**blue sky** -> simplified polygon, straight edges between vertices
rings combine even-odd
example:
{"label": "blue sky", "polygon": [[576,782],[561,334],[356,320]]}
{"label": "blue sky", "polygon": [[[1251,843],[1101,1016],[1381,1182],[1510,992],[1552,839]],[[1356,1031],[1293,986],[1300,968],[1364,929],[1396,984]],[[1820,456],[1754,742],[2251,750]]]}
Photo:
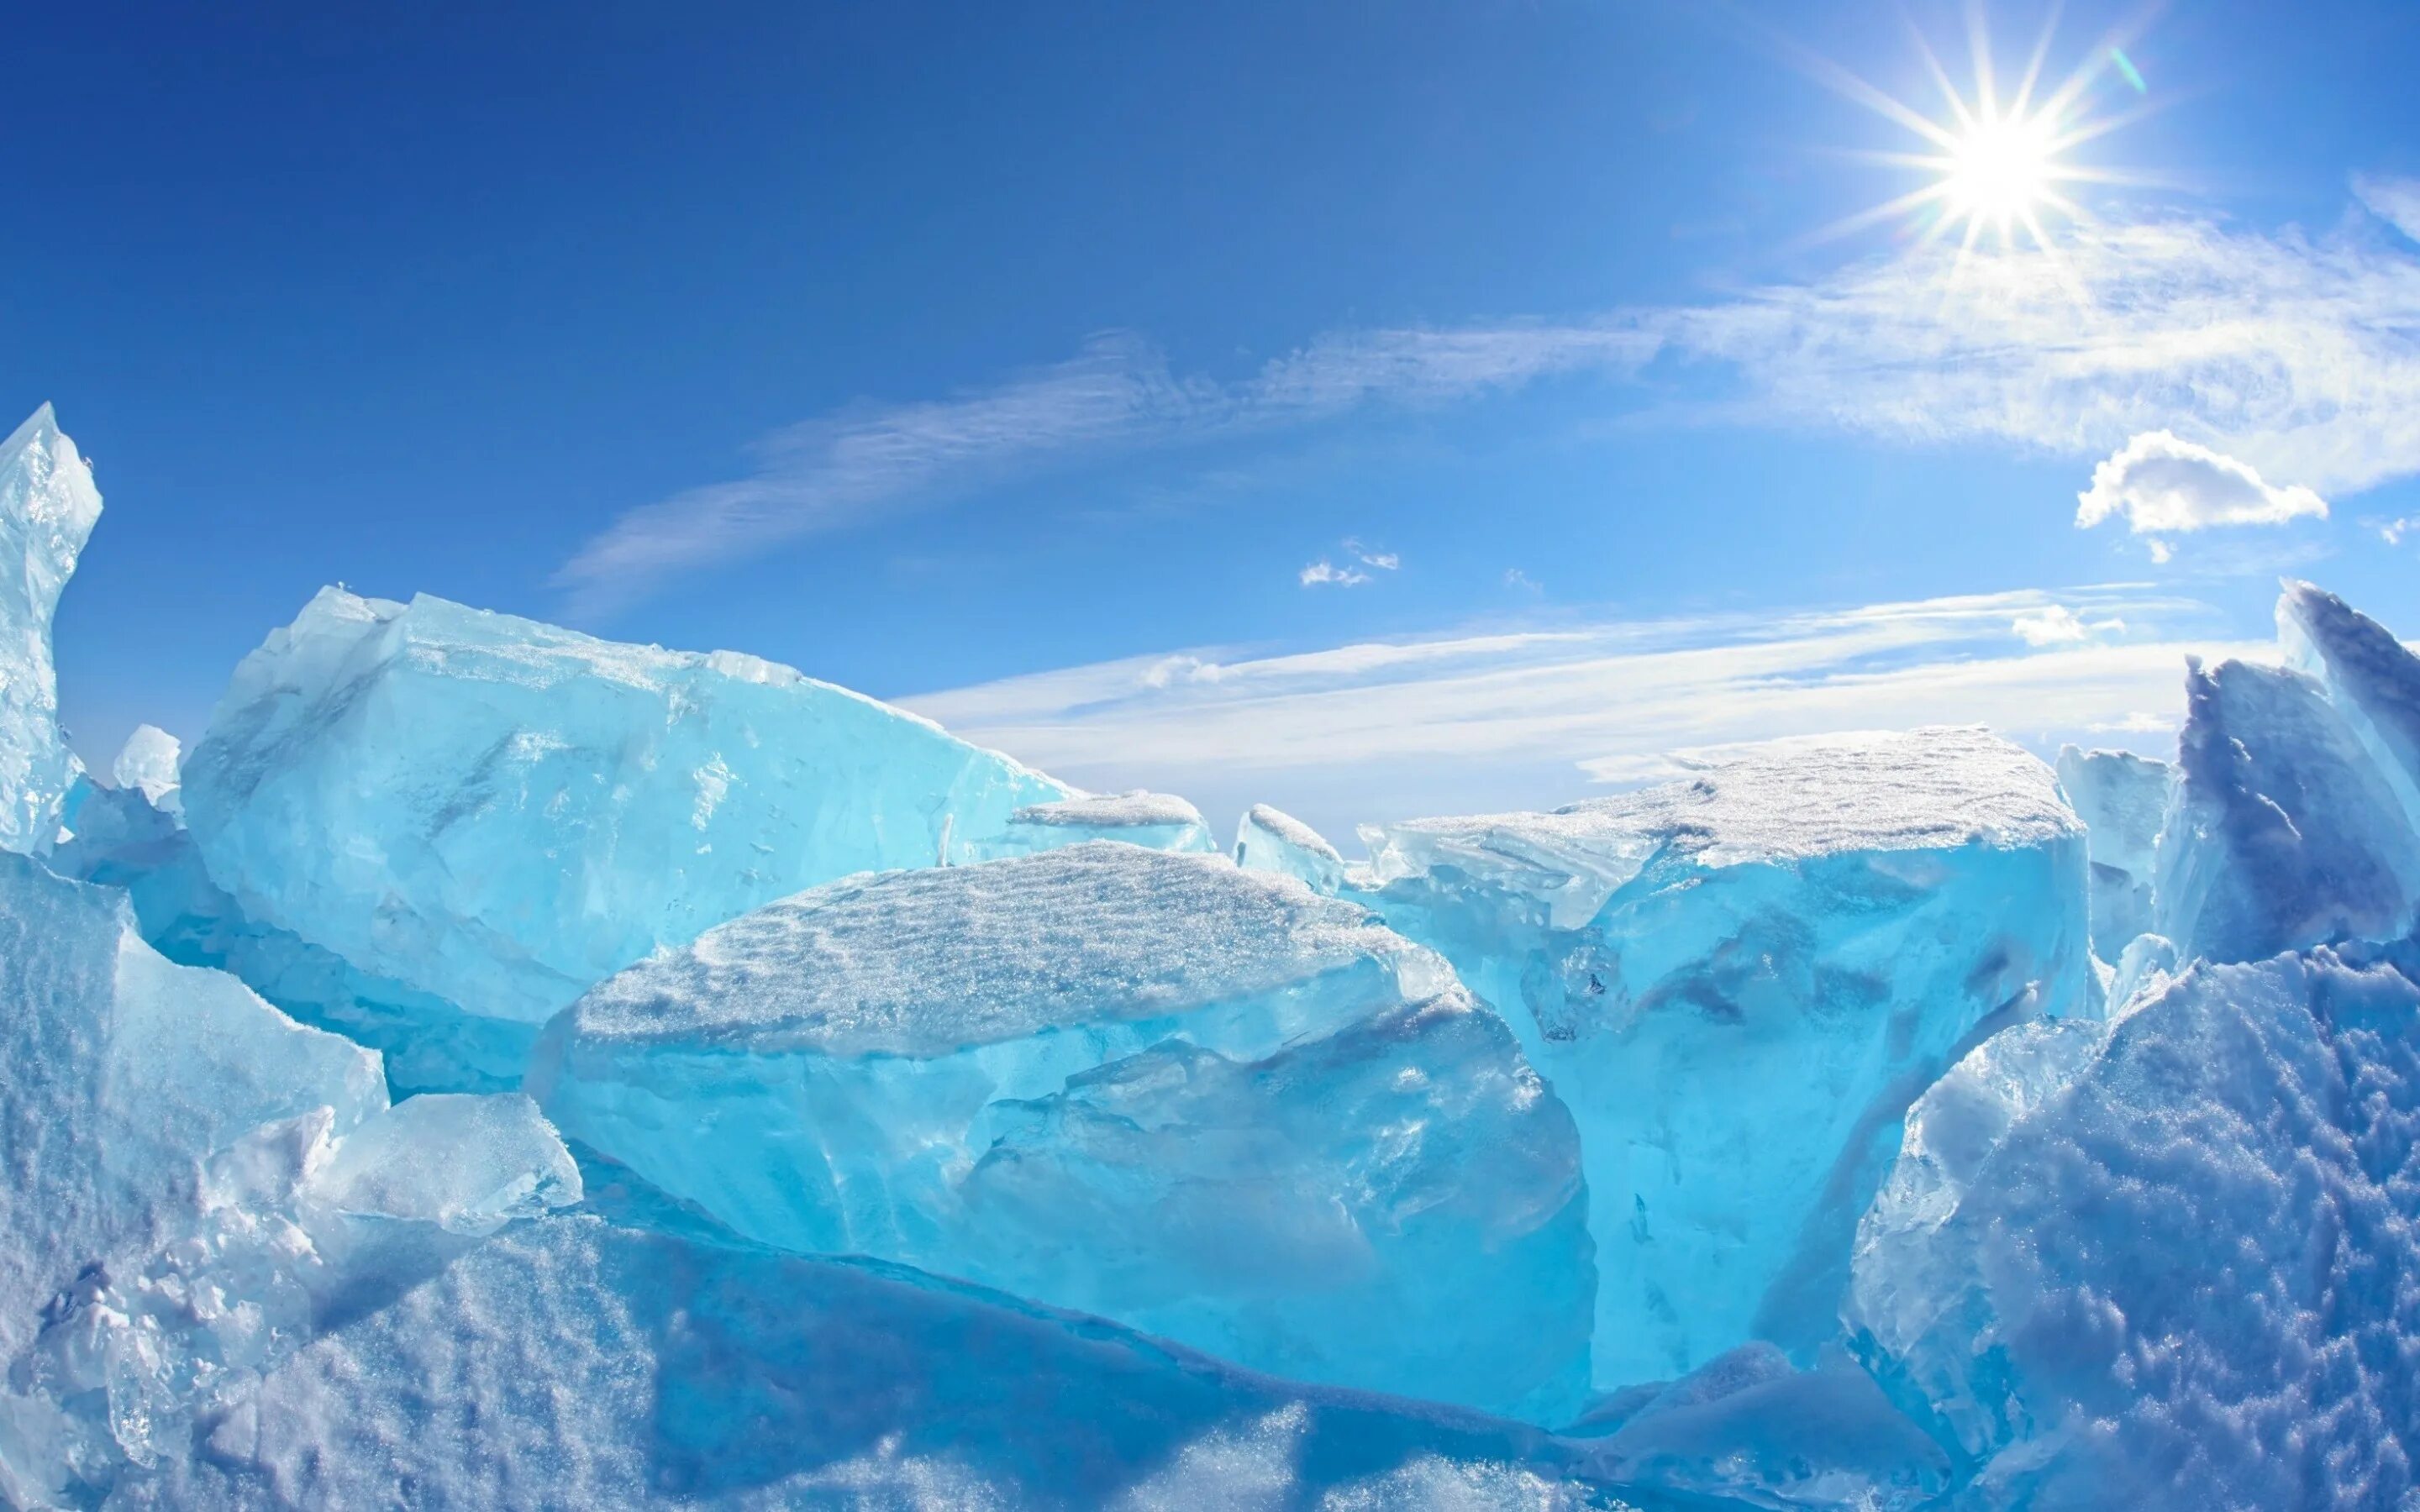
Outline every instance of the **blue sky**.
{"label": "blue sky", "polygon": [[[1185,791],[1214,814],[1265,797],[1331,828],[1415,811],[1555,802],[1655,771],[1653,751],[1862,725],[1982,717],[2045,748],[2066,737],[2161,748],[2182,655],[2263,640],[2279,572],[2311,577],[2420,636],[2420,14],[2401,4],[2068,6],[2046,53],[2046,82],[2123,48],[2145,89],[2100,67],[2074,107],[2115,127],[2069,156],[2135,181],[2068,186],[2088,219],[2047,218],[2055,261],[1987,233],[1964,266],[1911,214],[1825,239],[1815,232],[1938,177],[1869,155],[1923,147],[1825,69],[1947,119],[1917,36],[1973,93],[1964,10],[1852,5],[1417,3],[1221,7],[438,7],[410,15],[271,6],[222,14],[97,5],[23,18],[4,115],[16,153],[0,267],[11,416],[47,399],[95,464],[109,509],[62,609],[63,704],[89,761],[145,718],[194,737],[234,661],[328,580],[388,597],[425,592],[629,639],[751,651],[914,706],[1084,783]],[[2004,5],[1987,18],[2003,88],[2022,73],[2045,13]]]}

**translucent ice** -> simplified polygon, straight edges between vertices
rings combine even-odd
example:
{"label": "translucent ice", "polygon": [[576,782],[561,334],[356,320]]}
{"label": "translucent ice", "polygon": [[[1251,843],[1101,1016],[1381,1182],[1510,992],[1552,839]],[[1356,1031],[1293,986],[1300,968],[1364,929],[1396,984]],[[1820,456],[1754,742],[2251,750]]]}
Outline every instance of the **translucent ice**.
{"label": "translucent ice", "polygon": [[173,813],[181,806],[175,794],[179,784],[180,745],[177,738],[153,725],[143,724],[131,733],[113,764],[112,779],[116,789],[139,791],[153,806]]}
{"label": "translucent ice", "polygon": [[243,662],[184,771],[187,817],[209,873],[251,917],[334,951],[353,966],[488,1017],[536,1023],[616,969],[754,905],[850,872],[980,856],[1019,809],[1069,796],[1065,787],[891,707],[752,657],[618,644],[422,595],[408,606],[327,590]]}
{"label": "translucent ice", "polygon": [[2314,680],[2288,670],[2231,661],[2208,669],[2194,665],[2187,677],[2188,719],[2180,741],[2180,780],[2157,847],[2155,928],[2186,958],[2243,962],[2326,941],[2398,938],[2410,930],[2420,895],[2420,843],[2382,772]]}
{"label": "translucent ice", "polygon": [[1263,871],[1296,877],[1317,891],[1333,894],[1342,886],[1344,868],[1340,853],[1311,826],[1272,807],[1254,804],[1239,824],[1233,856],[1245,870]]}
{"label": "translucent ice", "polygon": [[2083,750],[2071,745],[2062,748],[2055,765],[2061,786],[2087,830],[2092,938],[2095,954],[2113,965],[2133,938],[2151,929],[2154,851],[2174,776],[2170,764],[2121,750]]}
{"label": "translucent ice", "polygon": [[59,730],[51,626],[60,596],[101,510],[101,501],[88,467],[44,404],[0,446],[0,849],[30,854],[47,850],[60,826],[63,798],[80,770]]}
{"label": "translucent ice", "polygon": [[757,910],[606,981],[547,1028],[529,1084],[564,1131],[756,1240],[796,1250],[871,1254],[1088,1310],[1264,1368],[1550,1418],[1574,1407],[1584,1384],[1592,1279],[1571,1118],[1541,1087],[1499,1018],[1467,998],[1442,962],[1386,931],[1363,909],[1216,858],[1097,842],[977,866],[854,877]]}
{"label": "translucent ice", "polygon": [[2325,950],[2245,965],[2195,967],[2113,1022],[2028,1026],[1992,1040],[1964,1060],[1911,1112],[1900,1163],[1861,1229],[1847,1316],[1877,1373],[1956,1455],[1972,1482],[1960,1504],[1996,1507],[2391,1507],[2411,1504],[2420,1438],[2420,989],[2391,965],[2356,966]]}
{"label": "translucent ice", "polygon": [[2305,582],[2288,583],[2278,609],[2280,637],[2289,662],[2323,684],[2338,715],[2355,733],[2399,801],[2410,827],[2420,832],[2420,659],[2381,625],[2350,609],[2339,598]]}
{"label": "translucent ice", "polygon": [[1706,768],[1686,780],[1548,813],[1411,822],[1372,833],[1373,900],[1394,928],[1444,952],[1481,997],[1503,1006],[1535,1064],[1579,1122],[1599,1272],[1593,1365],[1600,1388],[1672,1378],[1753,1338],[1806,1352],[1830,1335],[1857,1218],[1890,1165],[1904,1108],[1978,1040],[2011,1021],[2091,1009],[2084,833],[2040,761],[1978,730],[1937,730],[1799,746]]}

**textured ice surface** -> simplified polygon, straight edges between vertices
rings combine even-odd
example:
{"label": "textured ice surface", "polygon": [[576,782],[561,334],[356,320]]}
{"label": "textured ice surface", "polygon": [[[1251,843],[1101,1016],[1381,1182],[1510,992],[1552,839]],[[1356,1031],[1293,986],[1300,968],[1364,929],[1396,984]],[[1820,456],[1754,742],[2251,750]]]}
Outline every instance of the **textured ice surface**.
{"label": "textured ice surface", "polygon": [[1218,848],[1197,809],[1182,797],[1139,790],[1118,795],[1086,795],[1016,809],[997,839],[970,842],[967,853],[970,858],[993,858],[1032,854],[1095,840],[1111,840],[1159,850],[1209,853]]}
{"label": "textured ice surface", "polygon": [[390,1505],[406,1487],[414,1505],[435,1506],[940,1508],[1002,1512],[1030,1507],[1368,1509],[1372,1512],[1619,1509],[1628,1504],[1592,1471],[1590,1449],[1474,1413],[1275,1381],[1105,1324],[865,1265],[804,1258],[635,1231],[585,1216],[547,1219],[503,1232],[389,1304],[351,1319],[283,1363],[250,1405],[219,1420],[199,1453],[123,1491],[124,1504],[178,1507]]}
{"label": "textured ice surface", "polygon": [[2391,633],[2335,596],[2306,583],[2288,583],[2278,609],[2280,638],[2291,665],[2321,681],[2336,711],[2360,740],[2400,803],[2410,826],[2420,832],[2420,660]]}
{"label": "textured ice surface", "polygon": [[2132,939],[2151,929],[2155,849],[2175,772],[2168,764],[2119,750],[2083,750],[2069,745],[2060,750],[2055,768],[2062,788],[2087,830],[2092,941],[2096,956],[2114,964]]}
{"label": "textured ice surface", "polygon": [[89,468],[56,424],[46,403],[0,445],[0,849],[33,854],[48,849],[60,825],[63,800],[80,770],[57,725],[57,695],[50,629],[58,600],[102,508]]}
{"label": "textured ice surface", "polygon": [[181,806],[176,795],[179,784],[180,745],[177,738],[153,725],[143,724],[131,733],[112,764],[112,782],[117,789],[138,791],[156,808],[174,812]]}
{"label": "textured ice surface", "polygon": [[529,1083],[565,1131],[754,1239],[792,1249],[876,1255],[1107,1316],[1244,1362],[1308,1379],[1388,1389],[1547,1418],[1573,1408],[1583,1386],[1592,1280],[1571,1118],[1540,1086],[1501,1021],[1462,992],[1442,962],[1386,931],[1363,909],[1215,858],[1098,842],[978,866],[856,877],[765,907],[604,982],[547,1029]]}
{"label": "textured ice surface", "polygon": [[850,872],[980,855],[1019,808],[1069,796],[1065,787],[893,708],[752,657],[618,644],[422,595],[408,606],[327,590],[245,659],[184,770],[187,816],[209,872],[253,918],[334,951],[356,967],[489,1017],[537,1023],[611,972],[757,904]]}
{"label": "textured ice surface", "polygon": [[1254,805],[1239,823],[1233,853],[1236,863],[1247,870],[1269,872],[1296,877],[1317,891],[1333,894],[1342,884],[1344,866],[1339,852],[1311,826],[1266,804]]}
{"label": "textured ice surface", "polygon": [[2325,951],[2247,965],[2197,967],[2114,1022],[2029,1026],[1990,1041],[1928,1093],[1910,1117],[1901,1158],[1861,1230],[1848,1315],[1878,1372],[1975,1474],[1963,1504],[1987,1506],[2239,1508],[2408,1506],[2420,1442],[2420,989],[2390,965],[2354,966]]}
{"label": "textured ice surface", "polygon": [[1709,768],[1685,780],[1548,813],[1419,821],[1372,832],[1373,901],[1396,929],[1446,953],[1479,995],[1500,1006],[1580,1129],[1599,1274],[1593,1368],[1601,1388],[1675,1377],[1753,1337],[1807,1351],[1830,1334],[1857,1218],[1890,1165],[1905,1107],[1982,1035],[2019,1019],[2090,1008],[2084,834],[2041,762],[1978,730],[1937,730],[1797,746]]}
{"label": "textured ice surface", "polygon": [[2208,669],[2193,666],[2187,677],[2188,721],[2180,736],[2180,782],[2157,849],[2155,928],[2185,957],[2242,962],[2327,941],[2397,938],[2409,932],[2420,895],[2420,841],[2381,771],[2313,679],[2288,670],[2231,661]]}

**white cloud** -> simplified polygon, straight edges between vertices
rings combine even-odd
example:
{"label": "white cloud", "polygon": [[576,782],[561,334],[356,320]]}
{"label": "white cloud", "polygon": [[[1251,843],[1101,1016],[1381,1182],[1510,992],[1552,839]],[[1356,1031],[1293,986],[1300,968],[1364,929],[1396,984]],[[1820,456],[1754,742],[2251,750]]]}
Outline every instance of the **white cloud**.
{"label": "white cloud", "polygon": [[2359,175],[2352,180],[2356,194],[2369,211],[2414,242],[2420,242],[2420,180],[2405,177]]}
{"label": "white cloud", "polygon": [[1349,566],[1341,569],[1323,558],[1303,567],[1297,576],[1301,586],[1331,585],[1349,587],[1369,583],[1370,575]]}
{"label": "white cloud", "polygon": [[1342,543],[1343,548],[1363,564],[1376,570],[1394,571],[1401,565],[1398,553],[1377,551],[1364,546],[1358,539],[1348,537]]}
{"label": "white cloud", "polygon": [[1542,594],[1544,590],[1542,585],[1530,578],[1520,567],[1506,568],[1502,577],[1503,586],[1535,595]]}
{"label": "white cloud", "polygon": [[2420,531],[2420,517],[2405,517],[2389,519],[2378,524],[2376,528],[2382,541],[2389,547],[2399,546],[2408,535]]}
{"label": "white cloud", "polygon": [[2123,619],[2113,616],[2088,622],[2065,604],[2052,604],[2040,609],[2019,612],[2009,625],[2014,636],[2032,646],[2083,643],[2102,636],[2123,633],[2127,627]]}
{"label": "white cloud", "polygon": [[2272,486],[2250,465],[2162,429],[2136,435],[2094,469],[2090,488],[2078,495],[2077,528],[2089,528],[2116,515],[2124,517],[2133,533],[2182,533],[2217,526],[2281,524],[2302,517],[2326,518],[2328,504],[2308,487]]}
{"label": "white cloud", "polygon": [[[1975,719],[2043,746],[2098,729],[2141,730],[2148,710],[2180,717],[2183,656],[2266,655],[2266,643],[2238,644],[2207,637],[2216,613],[2197,602],[2131,588],[1993,594],[1799,614],[1606,623],[1259,656],[1208,648],[1044,672],[904,701],[954,731],[1091,787],[1179,791],[1215,813],[1266,799],[1342,835],[1357,821],[1569,801],[1597,779],[1624,779],[1675,750],[1785,736]],[[2088,636],[2012,651],[2014,621],[2063,609]]]}

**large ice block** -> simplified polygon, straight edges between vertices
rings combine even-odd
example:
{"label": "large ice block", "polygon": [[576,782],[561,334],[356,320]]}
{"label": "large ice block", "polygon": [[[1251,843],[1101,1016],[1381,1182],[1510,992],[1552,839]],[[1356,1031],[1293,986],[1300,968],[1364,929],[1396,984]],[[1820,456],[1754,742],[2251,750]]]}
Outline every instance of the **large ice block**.
{"label": "large ice block", "polygon": [[2420,897],[2420,841],[2381,771],[2313,679],[2288,670],[2230,660],[2207,669],[2195,663],[2187,676],[2188,720],[2180,736],[2180,779],[2157,848],[2155,928],[2186,958],[2242,962],[2328,941],[2398,938],[2411,930]]}
{"label": "large ice block", "polygon": [[2408,825],[2420,832],[2420,659],[2383,626],[2308,582],[2288,582],[2277,608],[2280,637],[2288,663],[2322,683],[2337,714],[2356,735],[2402,807]]}
{"label": "large ice block", "polygon": [[2113,1022],[2028,1026],[1993,1039],[1967,1057],[1912,1110],[1898,1166],[1861,1228],[1846,1318],[1881,1380],[1955,1454],[1971,1484],[1959,1504],[1984,1507],[2393,1507],[2412,1504],[2420,1446],[2420,988],[2391,964],[2357,965],[2326,950],[2244,965],[2196,966]]}
{"label": "large ice block", "polygon": [[395,980],[486,1017],[536,1024],[611,972],[758,904],[859,870],[919,866],[980,855],[1020,808],[1071,796],[1064,786],[893,708],[752,657],[621,644],[422,595],[407,606],[329,589],[244,660],[182,773],[188,821],[210,874],[254,919],[287,930],[375,977]]}
{"label": "large ice block", "polygon": [[1249,810],[1238,825],[1233,857],[1245,869],[1295,876],[1315,890],[1333,894],[1342,886],[1344,869],[1342,858],[1331,844],[1308,825],[1270,806],[1258,803]]}
{"label": "large ice block", "polygon": [[63,799],[80,769],[57,725],[57,692],[50,629],[60,596],[102,508],[89,468],[44,404],[0,445],[0,849],[23,853],[46,852],[59,829]]}
{"label": "large ice block", "polygon": [[1539,1083],[1500,1019],[1465,994],[1442,961],[1383,929],[1366,910],[1218,858],[1096,842],[976,866],[855,877],[759,909],[606,981],[547,1027],[528,1084],[564,1131],[755,1240],[795,1250],[876,1255],[1100,1314],[1239,1361],[1304,1379],[1386,1389],[1549,1419],[1574,1409],[1584,1385],[1593,1278],[1571,1117]]}
{"label": "large ice block", "polygon": [[1804,1356],[1830,1335],[1856,1222],[1897,1151],[1900,1115],[1928,1084],[1986,1033],[2022,1018],[2092,1011],[2084,833],[2041,762],[1981,731],[1947,729],[1794,745],[1710,767],[1675,783],[1541,813],[1416,821],[1372,832],[1371,898],[1395,929],[1447,954],[1474,991],[1503,1008],[1536,1066],[1579,1122],[1599,1273],[1593,1355],[1600,1388],[1676,1377],[1750,1339],[1768,1339]]}
{"label": "large ice block", "polygon": [[2114,966],[2129,943],[2153,927],[2153,887],[2155,849],[2174,778],[2174,768],[2165,763],[2121,750],[2082,750],[2071,744],[2060,750],[2055,767],[2064,793],[2086,827],[2092,942],[2096,956]]}

